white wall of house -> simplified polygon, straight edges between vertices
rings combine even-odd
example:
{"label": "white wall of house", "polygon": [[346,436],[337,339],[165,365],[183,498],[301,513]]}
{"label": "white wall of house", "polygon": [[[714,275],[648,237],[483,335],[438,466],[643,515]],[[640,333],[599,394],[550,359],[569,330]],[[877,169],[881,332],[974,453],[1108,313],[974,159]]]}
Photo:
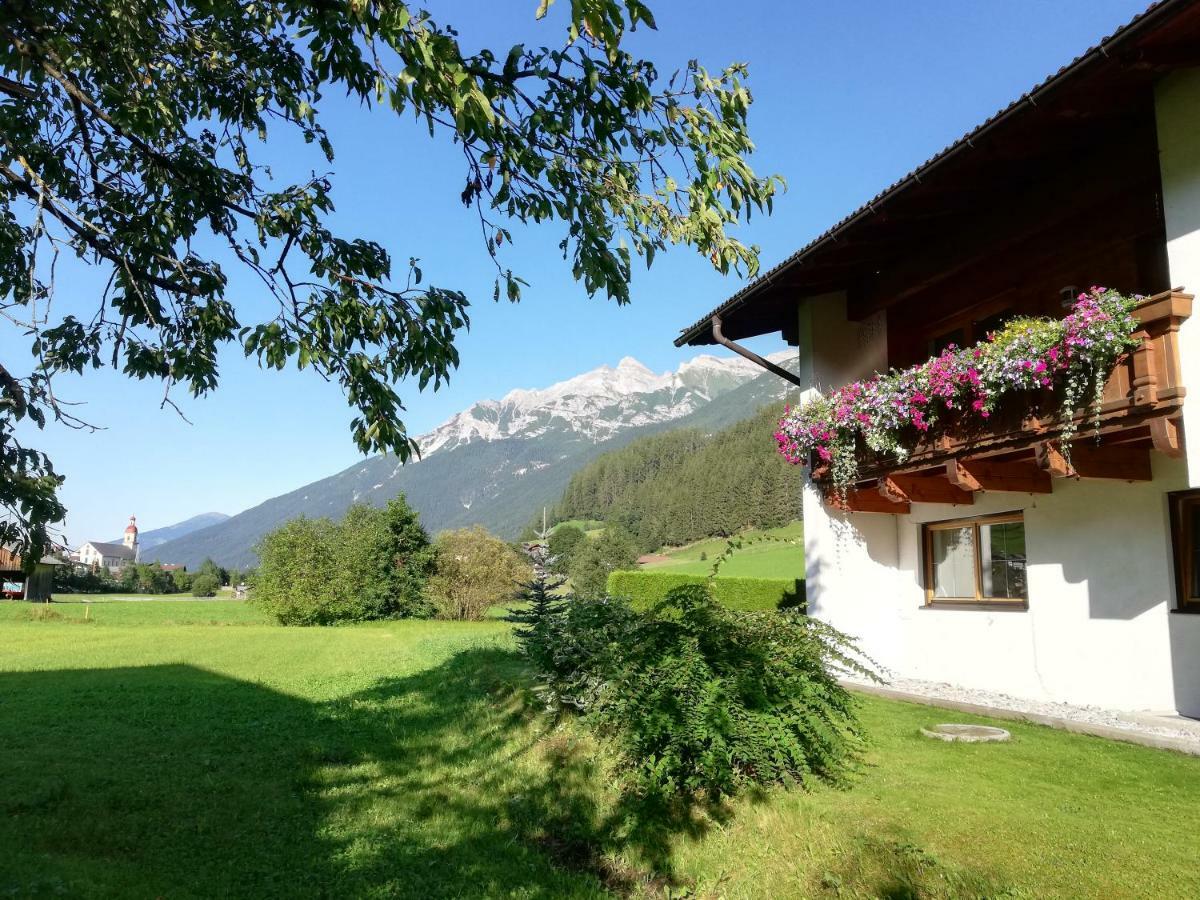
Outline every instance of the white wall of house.
{"label": "white wall of house", "polygon": [[[1155,99],[1168,259],[1172,284],[1200,296],[1200,68],[1174,72],[1157,85]],[[1191,394],[1184,403],[1184,431],[1187,466],[1186,477],[1189,487],[1200,487],[1200,309],[1180,327],[1181,378]],[[1172,665],[1175,669],[1179,709],[1200,718],[1200,615],[1175,614],[1170,619]]]}
{"label": "white wall of house", "polygon": [[[1174,590],[1165,492],[1186,485],[1184,462],[1156,455],[1152,483],[1056,480],[1053,494],[1036,496],[996,492],[981,494],[971,506],[914,504],[909,515],[837,512],[824,505],[814,487],[805,487],[805,534],[810,612],[859,639],[862,648],[895,675],[1008,693],[1015,696],[1124,709],[1175,710],[1200,715],[1200,661],[1194,651],[1177,659],[1171,646],[1187,639],[1177,628],[1200,624],[1196,617],[1172,614]],[[1022,509],[1025,521],[1029,602],[1027,611],[925,607],[921,542],[921,523]]]}
{"label": "white wall of house", "polygon": [[806,299],[799,307],[799,333],[800,377],[817,389],[825,391],[887,369],[886,320],[882,311],[860,322],[848,321],[845,292],[836,292]]}
{"label": "white wall of house", "polygon": [[[1172,286],[1182,286],[1187,292],[1200,295],[1200,68],[1178,72],[1162,80],[1156,87],[1156,115],[1168,260]],[[1198,305],[1196,312],[1180,329],[1181,375],[1183,384],[1194,393],[1200,392],[1200,309]],[[1184,407],[1184,431],[1198,438],[1188,442],[1187,451],[1190,486],[1200,487],[1200,405],[1194,396]]]}

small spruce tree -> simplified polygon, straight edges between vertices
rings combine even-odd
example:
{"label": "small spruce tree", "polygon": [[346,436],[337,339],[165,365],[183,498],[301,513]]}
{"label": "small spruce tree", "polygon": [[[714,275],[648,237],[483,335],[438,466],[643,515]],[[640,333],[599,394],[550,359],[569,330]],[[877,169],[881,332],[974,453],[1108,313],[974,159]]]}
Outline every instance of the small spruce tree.
{"label": "small spruce tree", "polygon": [[548,544],[544,539],[525,544],[525,551],[534,566],[530,580],[520,584],[519,599],[525,601],[525,605],[511,612],[508,620],[518,624],[513,633],[523,651],[536,661],[539,651],[546,641],[547,627],[552,617],[561,612],[567,599],[558,593],[567,580],[550,572],[555,558],[550,555]]}

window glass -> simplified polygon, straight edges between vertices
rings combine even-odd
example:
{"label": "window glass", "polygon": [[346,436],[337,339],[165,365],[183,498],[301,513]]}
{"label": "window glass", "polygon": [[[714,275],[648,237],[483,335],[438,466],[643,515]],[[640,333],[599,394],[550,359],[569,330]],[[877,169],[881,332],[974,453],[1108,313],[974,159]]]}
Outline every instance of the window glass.
{"label": "window glass", "polygon": [[958,528],[938,529],[930,532],[933,575],[933,593],[936,598],[975,598],[975,565],[974,530],[970,525]]}
{"label": "window glass", "polygon": [[952,331],[933,338],[930,343],[930,355],[935,356],[940,355],[943,351],[952,345],[959,348],[964,346],[966,338],[965,330],[961,327]]}
{"label": "window glass", "polygon": [[1023,599],[1027,598],[1025,535],[1023,522],[1007,522],[1001,523],[979,524],[982,596],[986,598]]}
{"label": "window glass", "polygon": [[1004,311],[992,315],[973,323],[973,342],[978,343],[984,341],[988,335],[997,331],[1012,317],[1012,312]]}
{"label": "window glass", "polygon": [[1190,580],[1188,599],[1200,598],[1200,539],[1200,503],[1190,502],[1185,505],[1185,512],[1190,518],[1187,534],[1190,546],[1184,549],[1190,556],[1190,565],[1188,569]]}

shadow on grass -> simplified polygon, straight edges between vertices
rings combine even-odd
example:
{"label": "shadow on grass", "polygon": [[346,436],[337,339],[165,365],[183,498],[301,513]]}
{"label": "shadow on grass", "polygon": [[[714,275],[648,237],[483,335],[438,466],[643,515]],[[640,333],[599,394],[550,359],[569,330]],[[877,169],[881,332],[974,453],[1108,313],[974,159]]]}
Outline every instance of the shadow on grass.
{"label": "shadow on grass", "polygon": [[778,603],[778,609],[798,609],[803,610],[807,608],[806,589],[806,583],[805,579],[795,579],[793,588],[785,592]]}
{"label": "shadow on grass", "polygon": [[637,859],[669,877],[670,842],[679,832],[699,833],[708,819],[695,810],[608,804],[594,751],[561,731],[539,741],[526,697],[521,662],[513,653],[490,649],[463,651],[444,663],[410,676],[383,680],[361,693],[319,704],[185,665],[0,674],[0,878],[0,894],[139,897],[390,896],[592,896],[630,890],[643,876],[609,859]]}

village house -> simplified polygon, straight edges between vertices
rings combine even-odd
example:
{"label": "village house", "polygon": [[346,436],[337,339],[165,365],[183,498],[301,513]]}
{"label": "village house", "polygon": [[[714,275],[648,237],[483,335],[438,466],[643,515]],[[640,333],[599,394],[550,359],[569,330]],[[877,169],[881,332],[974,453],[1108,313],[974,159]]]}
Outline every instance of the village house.
{"label": "village house", "polygon": [[753,358],[737,340],[779,331],[798,351],[799,375],[774,370],[801,385],[806,399],[873,374],[922,362],[952,344],[970,347],[1016,314],[1063,317],[1074,299],[1095,284],[1146,297],[1136,308],[1139,346],[1117,365],[1105,387],[1097,442],[1090,413],[1081,409],[1069,461],[1061,450],[1062,416],[997,415],[983,428],[918,443],[909,458],[862,454],[854,484],[838,492],[818,459],[803,491],[808,610],[850,634],[896,677],[941,682],[1042,700],[1200,716],[1200,316],[1192,317],[1192,292],[1200,287],[1200,1],[1163,0],[1043,82],[683,331],[676,345],[722,344]]}

